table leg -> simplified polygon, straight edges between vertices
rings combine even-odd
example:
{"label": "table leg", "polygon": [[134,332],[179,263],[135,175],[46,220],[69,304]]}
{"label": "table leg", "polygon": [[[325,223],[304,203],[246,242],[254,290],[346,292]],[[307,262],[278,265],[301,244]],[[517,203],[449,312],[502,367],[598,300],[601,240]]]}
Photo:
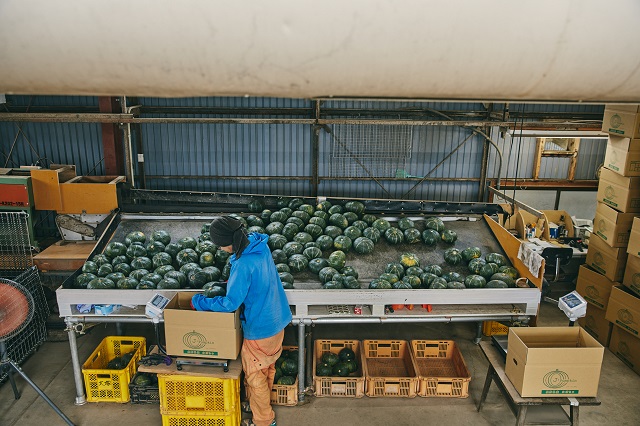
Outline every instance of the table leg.
{"label": "table leg", "polygon": [[482,339],[482,323],[481,321],[477,321],[476,324],[476,335],[473,341],[475,343],[473,344],[479,345]]}
{"label": "table leg", "polygon": [[521,406],[519,406],[518,411],[517,419],[516,422],[516,426],[520,426],[525,425],[525,420],[527,412],[527,408],[529,408],[525,405]]}
{"label": "table leg", "polygon": [[298,325],[298,365],[299,363],[298,380],[299,386],[298,393],[298,397],[299,403],[304,402],[305,396],[305,333],[305,324],[301,320]]}
{"label": "table leg", "polygon": [[492,365],[490,363],[488,370],[483,389],[477,410],[479,412],[480,412],[485,401],[492,381],[493,379],[493,375],[495,371]]}
{"label": "table leg", "polygon": [[572,426],[577,426],[579,423],[579,406],[575,405],[576,406],[572,405],[570,407],[570,419]]}
{"label": "table leg", "polygon": [[74,323],[68,319],[65,319],[70,347],[72,365],[76,390],[75,405],[83,405],[86,403],[86,399],[84,391],[84,384],[78,355],[77,338]]}

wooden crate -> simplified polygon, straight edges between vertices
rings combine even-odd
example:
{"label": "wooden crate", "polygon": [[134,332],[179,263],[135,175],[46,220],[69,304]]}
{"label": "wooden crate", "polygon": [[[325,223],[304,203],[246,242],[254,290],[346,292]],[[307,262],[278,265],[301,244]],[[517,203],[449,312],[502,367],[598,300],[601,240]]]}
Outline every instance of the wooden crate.
{"label": "wooden crate", "polygon": [[424,397],[448,397],[467,398],[469,394],[468,388],[471,378],[470,372],[467,368],[461,353],[454,341],[448,340],[412,340],[411,347],[418,375],[418,395]]}
{"label": "wooden crate", "polygon": [[418,380],[417,371],[408,341],[402,340],[364,340],[363,344],[364,352],[364,370],[366,382],[366,395],[370,397],[407,397],[412,398],[417,395],[417,386]]}
{"label": "wooden crate", "polygon": [[[364,364],[364,360],[362,356],[361,343],[356,340],[316,340],[314,344],[313,363],[313,379],[316,397],[343,397],[360,398],[364,396],[365,383]],[[316,376],[316,368],[323,354],[327,352],[337,354],[344,348],[348,348],[354,351],[359,366],[358,370],[347,377],[321,376]]]}

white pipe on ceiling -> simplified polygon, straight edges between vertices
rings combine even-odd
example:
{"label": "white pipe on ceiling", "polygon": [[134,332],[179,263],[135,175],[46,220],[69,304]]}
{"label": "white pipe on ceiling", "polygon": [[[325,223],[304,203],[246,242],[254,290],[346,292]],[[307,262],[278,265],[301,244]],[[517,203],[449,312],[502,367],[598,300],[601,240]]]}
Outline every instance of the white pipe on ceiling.
{"label": "white pipe on ceiling", "polygon": [[414,98],[422,99],[617,102],[640,102],[640,0],[560,0],[328,0],[320,1],[122,0],[3,0],[0,4],[0,93],[154,96],[165,97],[250,95],[298,98],[339,97]]}

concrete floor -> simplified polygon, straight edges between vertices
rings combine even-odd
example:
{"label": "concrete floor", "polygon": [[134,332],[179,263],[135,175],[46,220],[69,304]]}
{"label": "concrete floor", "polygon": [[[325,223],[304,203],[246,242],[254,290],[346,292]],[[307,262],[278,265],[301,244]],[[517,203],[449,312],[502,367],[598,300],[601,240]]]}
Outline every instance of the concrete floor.
{"label": "concrete floor", "polygon": [[[308,403],[297,407],[275,407],[278,424],[282,426],[298,424],[313,425],[411,425],[428,424],[459,425],[504,425],[515,424],[515,419],[498,389],[492,386],[482,412],[477,414],[476,407],[480,396],[488,365],[478,346],[473,344],[474,326],[470,323],[450,324],[363,325],[317,326],[312,328],[314,338],[352,339],[384,338],[417,339],[441,339],[454,340],[458,343],[472,376],[469,389],[469,397],[465,399],[441,398],[324,398],[307,397]],[[51,333],[52,341],[45,342],[23,365],[24,371],[76,425],[106,426],[135,424],[139,426],[163,424],[158,405],[143,405],[108,403],[88,403],[83,406],[74,406],[75,396],[69,346],[63,333]],[[583,407],[580,411],[580,425],[640,425],[640,406],[637,399],[640,394],[640,377],[606,349],[598,392],[603,405],[596,407]],[[65,424],[44,401],[18,376],[17,381],[23,397],[15,401],[9,382],[0,386],[0,426],[48,425],[53,426]],[[104,336],[115,335],[115,326],[99,324],[78,340],[80,361],[84,362]],[[538,324],[544,326],[565,326],[568,320],[555,306],[543,302]],[[143,335],[153,342],[151,325],[128,325],[125,334]],[[296,328],[289,327],[284,344],[296,344]]]}

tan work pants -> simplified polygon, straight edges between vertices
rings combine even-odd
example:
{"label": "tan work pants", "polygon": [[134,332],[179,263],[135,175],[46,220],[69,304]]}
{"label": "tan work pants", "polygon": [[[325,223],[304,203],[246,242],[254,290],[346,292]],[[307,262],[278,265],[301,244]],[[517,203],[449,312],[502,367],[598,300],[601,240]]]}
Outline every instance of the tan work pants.
{"label": "tan work pants", "polygon": [[242,363],[245,376],[245,381],[246,391],[254,422],[256,426],[268,426],[275,420],[275,414],[270,403],[270,396],[275,374],[275,363],[281,354],[284,334],[284,330],[275,335],[266,339],[254,340],[244,339],[241,354]]}

